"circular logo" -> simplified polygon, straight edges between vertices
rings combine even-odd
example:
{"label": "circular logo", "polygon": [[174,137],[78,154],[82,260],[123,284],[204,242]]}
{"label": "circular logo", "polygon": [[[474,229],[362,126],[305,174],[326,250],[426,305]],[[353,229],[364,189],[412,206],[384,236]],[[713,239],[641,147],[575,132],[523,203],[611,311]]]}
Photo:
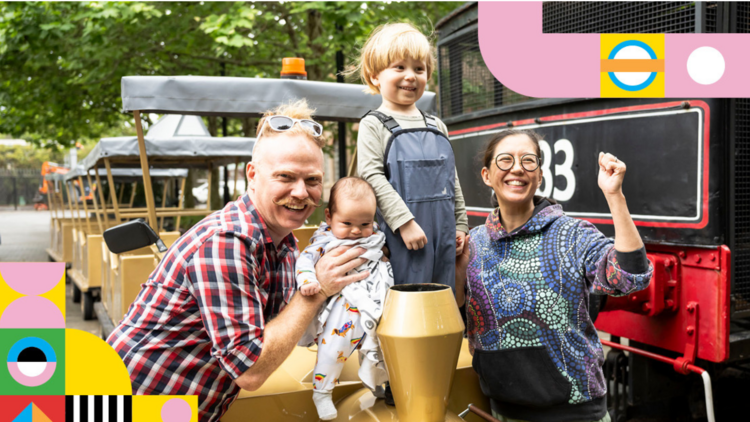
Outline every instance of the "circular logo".
{"label": "circular logo", "polygon": [[16,342],[11,348],[8,355],[7,363],[9,371],[14,380],[25,386],[34,387],[44,384],[51,378],[55,371],[57,362],[55,353],[53,349],[45,340],[34,337],[26,337]]}
{"label": "circular logo", "polygon": [[[639,91],[649,86],[656,78],[657,72],[608,72],[609,77],[615,85],[621,89],[628,91]],[[649,59],[656,60],[657,56],[651,47],[642,41],[634,40],[628,40],[617,45],[610,53],[608,57],[609,60],[626,59]]]}

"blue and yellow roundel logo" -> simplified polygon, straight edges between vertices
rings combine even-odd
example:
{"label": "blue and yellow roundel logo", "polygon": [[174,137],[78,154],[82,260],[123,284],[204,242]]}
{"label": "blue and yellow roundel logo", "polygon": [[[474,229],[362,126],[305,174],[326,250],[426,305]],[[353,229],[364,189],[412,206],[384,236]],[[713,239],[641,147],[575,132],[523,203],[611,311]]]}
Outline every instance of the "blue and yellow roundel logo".
{"label": "blue and yellow roundel logo", "polygon": [[[659,68],[656,61],[657,57],[653,49],[647,44],[641,41],[635,40],[628,40],[617,45],[610,53],[608,59],[611,60],[623,60],[622,64],[629,63],[626,65],[614,66],[621,67],[623,71],[630,70],[645,70],[652,69],[653,71],[649,73],[645,72],[617,72],[611,71],[607,73],[613,83],[621,89],[628,91],[639,91],[649,86],[655,79]],[[642,66],[634,66],[628,64],[635,63],[630,60],[654,60],[653,64],[647,62],[643,62]],[[641,57],[645,55],[649,57]],[[624,81],[619,78],[625,79]]]}
{"label": "blue and yellow roundel logo", "polygon": [[664,34],[600,34],[600,85],[602,97],[664,97],[665,64],[664,43]]}
{"label": "blue and yellow roundel logo", "polygon": [[16,342],[11,348],[8,355],[7,363],[10,374],[17,382],[25,386],[34,387],[41,385],[47,382],[55,372],[57,365],[57,359],[53,348],[45,340],[35,337],[26,337]]}

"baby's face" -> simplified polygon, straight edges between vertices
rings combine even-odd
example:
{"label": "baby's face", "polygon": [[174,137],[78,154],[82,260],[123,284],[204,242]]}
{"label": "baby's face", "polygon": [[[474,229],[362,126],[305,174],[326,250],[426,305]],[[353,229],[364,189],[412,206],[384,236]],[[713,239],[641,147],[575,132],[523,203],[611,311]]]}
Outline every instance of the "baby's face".
{"label": "baby's face", "polygon": [[370,199],[354,200],[347,198],[339,198],[337,202],[336,210],[334,214],[330,214],[329,209],[326,209],[326,222],[331,228],[332,234],[338,239],[348,239],[352,240],[371,236],[373,233],[373,218],[376,210],[376,206],[374,198]]}

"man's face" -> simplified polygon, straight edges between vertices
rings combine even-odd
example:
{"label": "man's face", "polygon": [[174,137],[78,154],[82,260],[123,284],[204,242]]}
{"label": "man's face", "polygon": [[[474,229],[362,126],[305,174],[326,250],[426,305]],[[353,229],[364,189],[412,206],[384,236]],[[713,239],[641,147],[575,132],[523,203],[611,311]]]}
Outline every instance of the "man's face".
{"label": "man's face", "polygon": [[249,183],[249,193],[254,204],[263,218],[276,245],[294,229],[299,228],[313,212],[315,208],[312,204],[319,204],[322,195],[323,165],[322,151],[307,136],[283,133],[270,137],[264,138],[258,146],[254,162],[248,163],[247,172]]}

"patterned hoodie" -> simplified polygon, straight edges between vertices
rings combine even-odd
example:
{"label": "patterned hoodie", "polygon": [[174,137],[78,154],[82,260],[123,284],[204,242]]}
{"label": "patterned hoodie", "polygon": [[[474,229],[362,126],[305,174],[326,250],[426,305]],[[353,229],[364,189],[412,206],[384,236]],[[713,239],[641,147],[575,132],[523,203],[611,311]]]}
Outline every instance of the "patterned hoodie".
{"label": "patterned hoodie", "polygon": [[541,422],[596,421],[606,414],[606,386],[602,370],[604,358],[601,344],[588,314],[589,294],[623,295],[646,288],[653,274],[644,249],[624,254],[614,250],[614,240],[607,238],[590,223],[564,215],[561,205],[551,205],[546,199],[536,198],[534,214],[528,222],[509,234],[502,226],[498,209],[488,216],[485,225],[474,228],[470,234],[470,260],[467,272],[467,321],[470,346],[474,351],[473,366],[479,375],[482,390],[491,400],[493,409],[506,417]]}

